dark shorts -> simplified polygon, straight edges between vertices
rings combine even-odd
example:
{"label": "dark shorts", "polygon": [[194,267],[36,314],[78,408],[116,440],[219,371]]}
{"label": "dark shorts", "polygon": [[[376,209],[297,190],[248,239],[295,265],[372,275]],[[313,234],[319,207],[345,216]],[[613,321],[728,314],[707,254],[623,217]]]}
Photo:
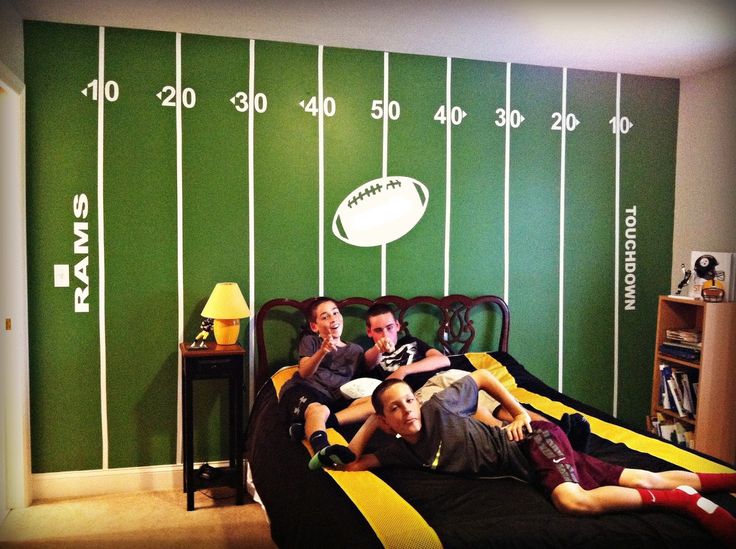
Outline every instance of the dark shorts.
{"label": "dark shorts", "polygon": [[305,383],[296,383],[290,387],[280,396],[279,403],[279,407],[286,420],[289,424],[294,423],[304,423],[304,413],[308,405],[314,402],[326,405],[333,413],[347,407],[351,401],[344,399],[335,399],[327,396]]}
{"label": "dark shorts", "polygon": [[608,463],[589,455],[573,450],[565,433],[555,424],[544,421],[531,421],[533,432],[521,447],[529,460],[535,472],[537,481],[551,494],[556,487],[565,482],[573,482],[579,484],[583,489],[588,490],[607,485],[617,486],[624,467]]}

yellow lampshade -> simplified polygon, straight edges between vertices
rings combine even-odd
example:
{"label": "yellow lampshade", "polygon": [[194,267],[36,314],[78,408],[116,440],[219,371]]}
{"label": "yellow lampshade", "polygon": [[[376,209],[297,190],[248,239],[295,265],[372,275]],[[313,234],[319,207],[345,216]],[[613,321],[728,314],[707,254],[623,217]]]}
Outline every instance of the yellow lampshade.
{"label": "yellow lampshade", "polygon": [[250,317],[250,311],[237,283],[232,282],[217,283],[201,314],[205,317],[214,319],[214,331],[216,342],[221,345],[231,345],[237,342],[239,332],[240,318]]}

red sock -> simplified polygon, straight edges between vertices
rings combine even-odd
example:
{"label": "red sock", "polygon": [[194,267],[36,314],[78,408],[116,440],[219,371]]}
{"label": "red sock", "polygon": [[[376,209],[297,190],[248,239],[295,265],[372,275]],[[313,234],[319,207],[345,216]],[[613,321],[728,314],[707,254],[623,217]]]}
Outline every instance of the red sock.
{"label": "red sock", "polygon": [[659,507],[682,512],[694,518],[708,531],[728,546],[736,546],[736,519],[726,510],[709,500],[703,497],[693,488],[686,486],[681,486],[672,490],[654,490],[637,488],[642,499],[643,507]]}
{"label": "red sock", "polygon": [[736,473],[696,473],[700,479],[701,485],[701,489],[700,491],[705,493],[722,491],[725,492],[736,492]]}

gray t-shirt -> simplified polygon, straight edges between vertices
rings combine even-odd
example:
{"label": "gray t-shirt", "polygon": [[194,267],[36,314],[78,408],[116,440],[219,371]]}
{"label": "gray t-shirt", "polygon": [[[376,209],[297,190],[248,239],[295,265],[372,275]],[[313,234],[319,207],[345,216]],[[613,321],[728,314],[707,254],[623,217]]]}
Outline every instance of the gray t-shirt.
{"label": "gray t-shirt", "polygon": [[[294,385],[300,383],[306,384],[323,394],[333,399],[343,398],[339,387],[351,380],[362,366],[363,362],[363,349],[355,343],[346,343],[345,347],[339,347],[325,356],[312,376],[306,379],[302,378],[297,371],[290,380],[285,383],[281,390],[281,394]],[[321,339],[315,335],[306,335],[300,340],[298,352],[300,357],[311,356],[317,352],[321,345]]]}
{"label": "gray t-shirt", "polygon": [[530,465],[516,442],[509,441],[506,432],[497,427],[491,427],[471,417],[477,406],[478,387],[472,376],[465,376],[435,395],[421,407],[422,428],[417,444],[411,444],[399,437],[374,453],[382,466],[399,465],[434,470],[439,472],[473,474],[488,476],[510,475],[527,481],[532,478]]}

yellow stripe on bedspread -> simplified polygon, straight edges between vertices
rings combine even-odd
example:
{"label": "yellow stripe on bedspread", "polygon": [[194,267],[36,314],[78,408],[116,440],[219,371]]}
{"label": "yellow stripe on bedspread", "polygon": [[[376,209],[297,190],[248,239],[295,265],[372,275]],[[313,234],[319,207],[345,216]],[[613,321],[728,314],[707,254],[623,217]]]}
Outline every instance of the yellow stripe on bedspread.
{"label": "yellow stripe on bedspread", "polygon": [[[663,441],[641,435],[623,427],[586,415],[593,433],[615,443],[621,443],[633,450],[646,453],[692,471],[703,472],[732,472],[733,469],[694,454]],[[574,413],[579,411],[558,401],[555,401],[517,386],[515,379],[501,363],[486,353],[469,353],[465,355],[476,369],[485,369],[491,371],[514,396],[521,402],[529,404],[538,410],[558,419],[565,413]]]}
{"label": "yellow stripe on bedspread", "polygon": [[[370,471],[352,472],[336,471],[325,469],[325,471],[340,487],[361,512],[384,547],[397,548],[440,549],[442,545],[436,533],[416,510],[412,507],[388,485]],[[271,378],[278,394],[282,385],[296,372],[296,366],[279,370]],[[335,429],[327,429],[330,443],[348,444]],[[311,447],[305,440],[304,445],[311,453]],[[308,467],[305,462],[305,472]]]}
{"label": "yellow stripe on bedspread", "polygon": [[[360,510],[376,534],[383,546],[389,548],[420,548],[424,549],[441,548],[442,545],[436,533],[416,510],[412,507],[386,483],[369,471],[349,472],[324,469]],[[332,429],[328,429],[328,436],[331,443],[347,444],[343,437]]]}

